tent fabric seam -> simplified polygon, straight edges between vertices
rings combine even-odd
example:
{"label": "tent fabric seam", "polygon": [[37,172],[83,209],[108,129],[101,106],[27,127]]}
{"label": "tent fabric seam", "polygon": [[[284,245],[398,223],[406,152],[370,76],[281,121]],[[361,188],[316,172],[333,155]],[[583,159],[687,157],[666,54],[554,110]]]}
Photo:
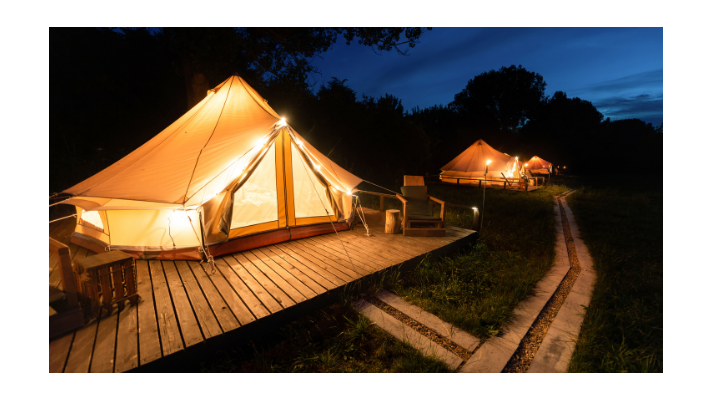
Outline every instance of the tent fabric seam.
{"label": "tent fabric seam", "polygon": [[[141,160],[160,146],[169,139],[177,132],[180,130],[197,115],[198,115],[207,103],[207,100],[190,118],[189,118],[162,141],[143,155],[130,164],[118,171],[114,174],[108,177],[83,191],[83,192],[73,195],[74,196],[80,196],[99,185],[103,183],[117,175]],[[133,200],[131,199],[125,199],[128,200]],[[121,159],[117,161],[118,163]],[[111,166],[107,167],[110,168]]]}
{"label": "tent fabric seam", "polygon": [[186,187],[185,193],[183,196],[182,205],[187,201],[187,194],[190,188],[190,185],[194,176],[195,171],[199,163],[200,157],[203,151],[207,146],[212,138],[218,126],[228,100],[229,99],[232,82],[230,82],[230,86],[228,89],[227,95],[225,96],[225,100],[221,109],[220,114],[217,119],[214,127],[209,138],[201,149],[196,159],[196,161],[192,171],[191,176]]}

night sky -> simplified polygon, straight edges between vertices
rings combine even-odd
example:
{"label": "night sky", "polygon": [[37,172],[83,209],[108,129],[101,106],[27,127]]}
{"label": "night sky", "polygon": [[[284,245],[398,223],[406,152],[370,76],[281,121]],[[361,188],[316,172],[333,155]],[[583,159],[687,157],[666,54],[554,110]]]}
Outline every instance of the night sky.
{"label": "night sky", "polygon": [[556,91],[565,91],[569,97],[577,97],[591,101],[604,116],[613,119],[638,118],[657,127],[663,120],[663,28],[435,28],[424,33],[417,47],[408,49],[410,56],[401,56],[394,51],[377,54],[370,48],[352,43],[349,47],[341,37],[334,47],[313,61],[322,74],[315,76],[318,82],[314,89],[334,77],[347,80],[346,84],[360,95],[378,97],[387,93],[400,98],[406,111],[417,106],[422,108],[438,104],[446,105],[463,89],[468,81],[483,72],[505,66],[518,65],[542,75],[547,84],[546,94],[551,95]]}

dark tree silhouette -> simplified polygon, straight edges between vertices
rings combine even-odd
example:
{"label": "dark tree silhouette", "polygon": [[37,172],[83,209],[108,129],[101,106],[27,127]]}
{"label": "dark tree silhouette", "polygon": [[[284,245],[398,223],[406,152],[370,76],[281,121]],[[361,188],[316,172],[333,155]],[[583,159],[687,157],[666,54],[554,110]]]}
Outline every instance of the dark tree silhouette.
{"label": "dark tree silhouette", "polygon": [[518,136],[514,134],[536,113],[544,99],[546,84],[542,76],[534,72],[529,72],[521,66],[511,66],[483,73],[470,80],[462,91],[454,96],[454,100],[449,106],[470,124],[476,128],[500,133],[504,142],[511,142],[516,140]]}
{"label": "dark tree silhouette", "polygon": [[[348,44],[356,40],[359,44],[372,47],[376,51],[390,51],[394,49],[400,54],[407,55],[407,47],[414,47],[423,32],[421,28],[163,28],[156,37],[171,51],[179,56],[181,61],[177,69],[184,77],[189,109],[204,97],[207,90],[237,70],[255,86],[259,89],[271,79],[282,80],[304,79],[310,74],[318,72],[311,62],[314,57],[330,49],[341,34]],[[399,39],[404,32],[404,40]]]}

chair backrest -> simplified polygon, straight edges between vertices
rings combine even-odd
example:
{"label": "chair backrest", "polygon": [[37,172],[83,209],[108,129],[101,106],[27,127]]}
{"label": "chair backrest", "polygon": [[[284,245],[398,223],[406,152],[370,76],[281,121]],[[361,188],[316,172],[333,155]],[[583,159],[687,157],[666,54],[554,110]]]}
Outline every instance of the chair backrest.
{"label": "chair backrest", "polygon": [[422,176],[411,176],[405,175],[404,178],[404,186],[425,186],[424,177]]}

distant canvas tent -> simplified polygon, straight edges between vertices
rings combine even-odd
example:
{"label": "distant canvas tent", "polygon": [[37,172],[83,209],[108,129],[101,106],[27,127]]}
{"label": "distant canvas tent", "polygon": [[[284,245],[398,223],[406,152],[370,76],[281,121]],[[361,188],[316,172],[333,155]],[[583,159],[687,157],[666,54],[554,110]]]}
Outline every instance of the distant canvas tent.
{"label": "distant canvas tent", "polygon": [[525,163],[525,169],[531,171],[531,173],[535,173],[548,174],[552,172],[552,165],[550,162],[546,161],[541,158],[537,156],[533,156],[529,161]]}
{"label": "distant canvas tent", "polygon": [[214,256],[297,238],[346,229],[353,218],[351,190],[362,180],[332,162],[287,125],[262,97],[236,74],[208,92],[203,100],[158,135],[116,163],[64,192],[73,196],[63,202],[76,206],[78,218],[72,242],[99,252],[111,249],[119,249],[140,258],[173,259],[201,259],[204,246]]}
{"label": "distant canvas tent", "polygon": [[480,139],[447,164],[441,168],[442,171],[440,177],[443,182],[456,183],[459,177],[459,184],[478,184],[478,180],[472,181],[463,178],[484,178],[486,163],[490,159],[488,178],[502,178],[501,172],[508,178],[513,178],[518,173],[516,168],[517,162],[515,158],[496,150],[481,139]]}

